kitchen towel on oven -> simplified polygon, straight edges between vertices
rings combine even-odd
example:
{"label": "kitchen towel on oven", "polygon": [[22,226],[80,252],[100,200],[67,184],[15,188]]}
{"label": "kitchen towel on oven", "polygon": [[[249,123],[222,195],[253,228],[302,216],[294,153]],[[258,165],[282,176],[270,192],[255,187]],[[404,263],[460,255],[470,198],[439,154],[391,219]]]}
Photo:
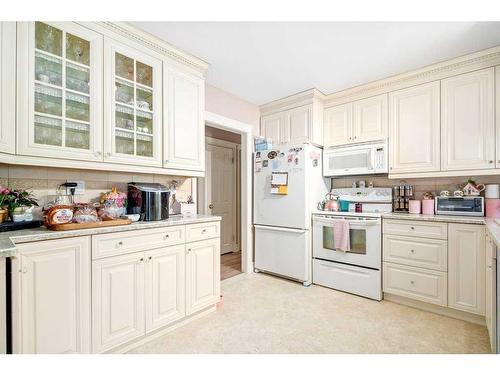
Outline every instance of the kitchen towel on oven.
{"label": "kitchen towel on oven", "polygon": [[349,237],[350,230],[350,226],[348,220],[342,219],[334,219],[333,224],[334,232],[333,230],[334,241],[334,245],[335,249],[341,251],[346,252],[350,251],[350,235]]}

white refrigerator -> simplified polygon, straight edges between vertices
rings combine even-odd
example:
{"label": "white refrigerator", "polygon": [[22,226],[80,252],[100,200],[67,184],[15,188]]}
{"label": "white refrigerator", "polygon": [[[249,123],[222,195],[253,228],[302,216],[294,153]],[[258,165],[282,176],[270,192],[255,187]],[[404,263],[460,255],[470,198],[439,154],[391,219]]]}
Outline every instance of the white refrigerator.
{"label": "white refrigerator", "polygon": [[312,281],[311,267],[312,257],[311,214],[328,191],[329,180],[322,177],[322,149],[309,144],[290,145],[284,144],[273,150],[254,152],[254,218],[255,240],[255,272],[267,272],[300,281],[309,286]]}

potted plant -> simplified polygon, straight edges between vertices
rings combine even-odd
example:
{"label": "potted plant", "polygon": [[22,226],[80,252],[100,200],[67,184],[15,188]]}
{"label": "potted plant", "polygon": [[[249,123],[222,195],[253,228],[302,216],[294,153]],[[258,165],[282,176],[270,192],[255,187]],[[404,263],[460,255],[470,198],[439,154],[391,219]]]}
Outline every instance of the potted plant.
{"label": "potted plant", "polygon": [[8,206],[10,202],[13,198],[12,191],[6,187],[4,187],[0,186],[0,224],[3,223],[8,216]]}
{"label": "potted plant", "polygon": [[16,222],[29,220],[33,220],[33,215],[32,211],[34,206],[38,206],[38,203],[32,192],[25,190],[14,190],[10,192],[13,197],[9,203],[9,214],[12,220],[12,221]]}

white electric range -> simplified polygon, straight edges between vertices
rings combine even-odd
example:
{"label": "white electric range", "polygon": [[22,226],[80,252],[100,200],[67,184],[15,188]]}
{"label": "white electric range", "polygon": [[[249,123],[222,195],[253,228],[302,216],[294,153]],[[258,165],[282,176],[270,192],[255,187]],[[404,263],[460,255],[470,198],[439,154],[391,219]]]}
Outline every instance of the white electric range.
{"label": "white electric range", "polygon": [[[315,211],[313,214],[313,283],[378,300],[382,299],[381,269],[382,265],[382,213],[392,212],[392,188],[347,188],[345,189],[332,189],[331,193],[338,196],[339,200],[349,202],[349,212]],[[340,224],[339,220],[348,221],[350,246],[346,252],[335,248],[334,232],[335,226]],[[356,205],[360,212],[356,212]]]}

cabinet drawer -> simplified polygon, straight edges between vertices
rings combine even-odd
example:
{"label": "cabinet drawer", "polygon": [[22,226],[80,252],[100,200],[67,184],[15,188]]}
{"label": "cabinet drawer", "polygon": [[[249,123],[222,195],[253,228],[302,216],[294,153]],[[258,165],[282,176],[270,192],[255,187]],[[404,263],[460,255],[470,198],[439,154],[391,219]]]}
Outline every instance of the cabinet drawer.
{"label": "cabinet drawer", "polygon": [[93,259],[97,259],[115,255],[130,253],[139,251],[148,250],[159,247],[181,244],[185,242],[185,226],[175,226],[172,227],[149,229],[97,235],[92,236],[92,255]]}
{"label": "cabinet drawer", "polygon": [[383,288],[384,292],[418,300],[429,303],[443,306],[447,306],[447,274],[443,272],[421,269],[409,266],[399,265],[383,262]]}
{"label": "cabinet drawer", "polygon": [[384,261],[442,271],[447,271],[447,241],[431,239],[392,235],[385,234],[383,238],[383,257]]}
{"label": "cabinet drawer", "polygon": [[220,235],[220,224],[217,220],[217,222],[213,222],[205,223],[198,224],[186,225],[186,242],[198,241],[201,240],[219,237]]}
{"label": "cabinet drawer", "polygon": [[445,223],[428,222],[420,221],[394,220],[385,219],[383,222],[383,234],[393,234],[397,235],[421,237],[436,239],[447,239],[447,224]]}

